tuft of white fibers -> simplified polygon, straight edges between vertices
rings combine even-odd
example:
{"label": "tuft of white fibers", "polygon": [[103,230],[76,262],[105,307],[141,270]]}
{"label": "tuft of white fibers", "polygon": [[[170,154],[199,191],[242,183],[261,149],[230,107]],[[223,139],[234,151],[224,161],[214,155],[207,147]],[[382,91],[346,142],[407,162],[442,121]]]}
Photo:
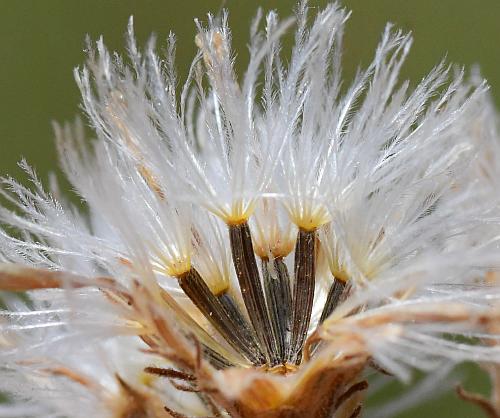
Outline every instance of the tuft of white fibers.
{"label": "tuft of white fibers", "polygon": [[[441,63],[414,86],[398,77],[412,43],[412,37],[387,25],[369,67],[359,70],[351,82],[342,80],[342,40],[350,13],[335,2],[312,16],[305,0],[298,5],[295,18],[280,20],[276,12],[258,13],[251,26],[248,69],[237,77],[227,12],[196,22],[198,51],[183,84],[175,72],[175,36],[169,35],[164,55],[158,55],[153,37],[142,51],[135,41],[132,17],[128,26],[126,58],[107,50],[102,39],[88,43],[88,62],[75,70],[86,120],[54,126],[61,167],[84,206],[70,204],[53,176],[47,191],[25,160],[20,163],[32,185],[25,186],[11,178],[2,178],[0,217],[0,339],[1,389],[12,401],[0,408],[0,417],[107,417],[111,418],[256,417],[309,416],[313,418],[354,418],[360,415],[372,374],[382,372],[409,383],[415,370],[442,371],[438,379],[430,376],[404,398],[375,411],[380,417],[419,402],[460,362],[471,361],[487,365],[493,376],[500,363],[500,282],[497,275],[500,268],[500,140],[497,117],[486,83],[478,73]],[[293,26],[296,34],[290,56],[283,56],[281,39]],[[459,388],[462,399],[478,400]],[[96,136],[88,140],[86,123]],[[495,408],[484,399],[481,406]]]}

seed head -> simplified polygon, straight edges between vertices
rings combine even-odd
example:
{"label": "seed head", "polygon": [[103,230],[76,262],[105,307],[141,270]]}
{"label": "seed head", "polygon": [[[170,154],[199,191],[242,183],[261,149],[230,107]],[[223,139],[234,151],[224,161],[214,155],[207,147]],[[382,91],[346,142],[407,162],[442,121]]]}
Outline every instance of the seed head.
{"label": "seed head", "polygon": [[[28,189],[9,177],[3,180],[2,196],[15,209],[0,207],[0,284],[6,309],[0,311],[0,356],[3,366],[1,386],[14,400],[5,409],[8,416],[141,418],[186,417],[267,417],[355,418],[360,415],[371,375],[382,372],[408,382],[414,369],[448,371],[456,363],[469,360],[488,363],[495,372],[500,362],[498,285],[499,203],[496,182],[498,163],[496,120],[484,80],[440,63],[414,88],[397,77],[412,44],[411,36],[387,26],[370,65],[348,82],[341,81],[342,39],[349,13],[335,3],[309,17],[307,3],[300,3],[295,19],[281,20],[271,11],[262,22],[261,11],[251,26],[248,68],[241,78],[236,77],[227,13],[196,23],[198,52],[180,90],[174,62],[175,38],[169,35],[165,56],[158,56],[153,39],[142,52],[136,44],[131,18],[128,29],[128,57],[109,53],[102,40],[89,44],[87,64],[75,70],[86,121],[95,135],[87,140],[83,122],[54,126],[61,167],[86,207],[82,211],[65,200],[54,181],[47,192],[26,162],[21,163],[34,185]],[[290,56],[283,58],[280,39],[294,25],[296,38]],[[474,397],[459,389],[466,400]]]}

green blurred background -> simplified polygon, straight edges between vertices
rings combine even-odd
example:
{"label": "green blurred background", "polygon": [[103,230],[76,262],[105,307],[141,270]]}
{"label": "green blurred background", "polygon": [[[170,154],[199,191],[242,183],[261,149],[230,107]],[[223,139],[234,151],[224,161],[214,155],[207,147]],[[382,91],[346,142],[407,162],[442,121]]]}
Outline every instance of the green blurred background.
{"label": "green blurred background", "polygon": [[[125,28],[130,15],[135,15],[135,27],[140,43],[144,43],[151,32],[155,32],[162,41],[170,29],[178,35],[178,66],[182,76],[195,52],[193,17],[204,17],[208,11],[218,12],[221,0],[4,0],[0,0],[0,174],[17,176],[21,173],[15,164],[23,157],[33,164],[42,178],[57,166],[52,139],[51,119],[61,121],[72,119],[78,114],[79,96],[73,78],[72,69],[84,61],[84,35],[88,34],[95,39],[102,34],[109,48],[122,51]],[[479,64],[483,74],[489,80],[497,103],[500,98],[499,48],[500,32],[499,24],[500,0],[412,0],[345,0],[344,4],[354,11],[346,34],[344,68],[347,78],[358,65],[367,65],[386,22],[390,21],[402,28],[413,32],[415,41],[412,51],[402,75],[416,82],[446,55],[449,61],[468,66]],[[259,5],[266,10],[277,9],[282,17],[290,15],[295,0],[277,0],[261,1],[227,0],[237,57],[237,66],[241,73],[247,59],[246,46],[249,22]],[[482,416],[476,408],[457,400],[454,394],[449,391],[445,396],[400,415],[400,418],[422,417],[431,418],[470,418]],[[467,387],[487,390],[487,379],[469,366],[461,370],[467,377]],[[320,6],[327,2],[311,0],[310,6]]]}

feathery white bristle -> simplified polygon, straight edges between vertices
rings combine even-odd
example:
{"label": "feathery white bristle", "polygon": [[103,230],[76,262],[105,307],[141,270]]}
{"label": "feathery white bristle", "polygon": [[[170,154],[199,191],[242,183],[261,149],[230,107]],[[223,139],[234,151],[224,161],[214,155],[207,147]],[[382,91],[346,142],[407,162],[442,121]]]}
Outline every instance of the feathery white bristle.
{"label": "feathery white bristle", "polygon": [[[7,205],[0,207],[0,289],[28,291],[28,302],[14,293],[1,294],[5,309],[0,311],[0,357],[5,371],[0,387],[18,403],[0,408],[0,416],[75,417],[125,417],[137,406],[145,418],[164,418],[166,403],[187,416],[215,415],[209,399],[215,383],[227,377],[221,369],[261,374],[262,379],[281,379],[268,371],[284,373],[282,391],[288,390],[326,351],[333,362],[362,347],[362,355],[404,380],[410,380],[413,369],[431,370],[465,361],[500,363],[499,307],[500,195],[500,142],[497,117],[486,84],[479,75],[440,63],[414,87],[398,77],[412,44],[412,37],[387,25],[371,63],[342,88],[342,37],[350,13],[335,3],[310,18],[306,1],[300,2],[295,19],[280,20],[276,12],[259,13],[251,25],[248,67],[241,79],[236,75],[227,13],[196,23],[198,52],[180,89],[175,69],[175,36],[168,36],[165,56],[157,55],[154,37],[142,51],[136,44],[132,18],[128,25],[127,59],[107,51],[102,39],[88,45],[88,61],[74,72],[88,122],[96,137],[87,141],[83,122],[54,126],[62,169],[87,208],[82,211],[65,200],[53,179],[48,193],[27,163],[20,163],[32,183],[29,188],[8,177],[2,180],[0,192]],[[169,381],[143,371],[153,364],[186,373],[193,390],[202,390],[202,395],[177,391]],[[298,333],[311,335],[309,362],[293,355],[286,346]],[[290,289],[302,279],[311,280],[305,290],[311,322],[291,307],[303,294],[290,295]],[[295,42],[289,58],[283,58],[280,39],[295,23]],[[207,390],[189,374],[208,379]],[[333,310],[323,311],[329,294]],[[339,294],[328,291],[340,280]],[[427,382],[416,393],[429,393]]]}

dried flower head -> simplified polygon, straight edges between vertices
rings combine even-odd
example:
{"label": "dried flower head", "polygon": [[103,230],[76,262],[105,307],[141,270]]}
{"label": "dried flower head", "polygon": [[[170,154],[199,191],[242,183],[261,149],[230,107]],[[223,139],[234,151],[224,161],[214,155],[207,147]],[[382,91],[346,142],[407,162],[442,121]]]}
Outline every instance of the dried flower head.
{"label": "dried flower head", "polygon": [[[341,45],[348,12],[335,3],[309,17],[306,2],[300,3],[295,19],[279,20],[276,12],[257,16],[251,26],[249,64],[242,78],[235,76],[227,14],[197,24],[196,46],[200,49],[179,92],[174,66],[175,38],[169,35],[165,56],[157,56],[153,39],[142,52],[136,44],[131,19],[128,30],[128,58],[109,53],[101,40],[88,46],[88,62],[75,73],[87,119],[96,137],[87,142],[82,122],[54,127],[62,168],[87,208],[81,211],[64,200],[54,181],[47,193],[32,170],[22,163],[34,186],[29,189],[9,178],[3,180],[3,196],[10,204],[0,209],[0,284],[6,309],[0,311],[2,375],[1,387],[16,401],[0,409],[0,416],[145,418],[178,417],[265,417],[355,418],[360,415],[370,375],[381,371],[408,381],[414,368],[429,371],[470,359],[499,367],[500,348],[496,343],[500,318],[498,282],[490,279],[498,268],[498,201],[489,181],[495,172],[495,159],[496,123],[484,80],[464,77],[464,71],[440,64],[414,88],[397,78],[411,45],[411,37],[387,25],[371,64],[346,85],[341,82]],[[280,39],[295,24],[295,41],[290,57],[282,58]]]}

